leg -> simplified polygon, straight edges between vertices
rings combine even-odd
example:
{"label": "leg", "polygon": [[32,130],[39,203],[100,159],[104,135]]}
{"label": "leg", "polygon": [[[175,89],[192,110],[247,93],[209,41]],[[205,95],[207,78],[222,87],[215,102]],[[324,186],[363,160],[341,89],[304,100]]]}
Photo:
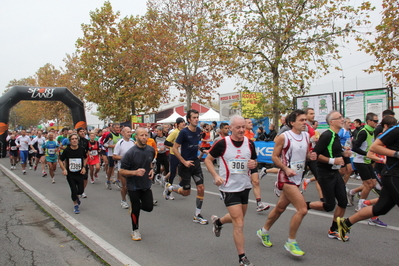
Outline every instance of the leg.
{"label": "leg", "polygon": [[296,213],[292,216],[290,224],[289,239],[296,239],[296,234],[299,227],[304,217],[307,213],[308,212],[305,200],[303,196],[300,191],[295,185],[285,184],[283,187],[283,192],[288,201],[293,204],[296,209]]}
{"label": "leg", "polygon": [[[235,244],[237,251],[238,254],[244,254],[245,252],[244,248],[245,240],[243,232],[244,224],[244,217],[246,212],[247,206],[248,205],[237,204],[239,205],[235,205],[227,207],[231,221],[233,224],[233,236]],[[220,221],[223,223],[223,220]]]}

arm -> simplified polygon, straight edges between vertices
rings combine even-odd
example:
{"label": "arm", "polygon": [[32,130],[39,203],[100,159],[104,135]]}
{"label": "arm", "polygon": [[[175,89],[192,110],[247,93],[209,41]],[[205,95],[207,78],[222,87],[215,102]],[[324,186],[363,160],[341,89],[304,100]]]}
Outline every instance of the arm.
{"label": "arm", "polygon": [[218,186],[222,185],[225,181],[216,171],[214,167],[213,162],[215,158],[210,154],[208,154],[204,161],[207,168],[209,172],[212,176],[214,180],[214,184]]}
{"label": "arm", "polygon": [[391,149],[386,148],[384,143],[379,139],[376,139],[372,145],[370,147],[370,151],[376,153],[380,155],[384,155],[390,157],[395,157],[395,155],[396,151]]}
{"label": "arm", "polygon": [[173,149],[174,154],[178,159],[184,166],[189,167],[194,165],[193,162],[194,161],[187,161],[182,157],[180,151],[179,153],[179,148],[182,146],[176,142],[175,142],[172,149]]}
{"label": "arm", "polygon": [[285,140],[285,136],[283,135],[279,135],[275,140],[275,145],[272,156],[272,160],[275,164],[277,168],[279,168],[286,173],[287,176],[292,176],[296,175],[295,171],[294,171],[290,168],[282,163],[281,158],[280,158],[284,144]]}
{"label": "arm", "polygon": [[367,152],[360,149],[360,147],[365,140],[366,142],[367,134],[364,130],[360,132],[359,132],[357,136],[357,137],[353,143],[353,145],[352,150],[357,153],[361,155],[366,156],[367,154]]}

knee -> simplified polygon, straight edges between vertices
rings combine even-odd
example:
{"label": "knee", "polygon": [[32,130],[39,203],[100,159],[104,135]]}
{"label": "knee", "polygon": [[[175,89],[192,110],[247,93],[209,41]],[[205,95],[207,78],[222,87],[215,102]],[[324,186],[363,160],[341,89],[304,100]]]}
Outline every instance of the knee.
{"label": "knee", "polygon": [[297,214],[301,215],[303,218],[308,212],[308,210],[306,206],[304,208],[300,208],[297,210]]}
{"label": "knee", "polygon": [[201,184],[197,186],[197,193],[199,194],[203,194],[204,192],[204,186],[205,185]]}
{"label": "knee", "polygon": [[324,202],[323,207],[326,212],[330,212],[334,210],[335,206],[335,202],[334,204],[329,204],[325,203]]}
{"label": "knee", "polygon": [[258,187],[259,185],[259,180],[257,179],[253,179],[251,180],[253,187]]}

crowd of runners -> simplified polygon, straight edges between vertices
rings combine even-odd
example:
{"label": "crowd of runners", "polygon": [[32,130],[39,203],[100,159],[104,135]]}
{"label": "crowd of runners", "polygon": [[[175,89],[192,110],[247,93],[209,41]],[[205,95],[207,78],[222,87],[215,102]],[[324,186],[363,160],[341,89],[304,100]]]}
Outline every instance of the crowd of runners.
{"label": "crowd of runners", "polygon": [[[139,228],[140,210],[150,212],[157,203],[152,194],[151,186],[156,183],[163,186],[163,199],[174,200],[177,195],[188,196],[191,192],[191,178],[196,186],[196,198],[192,221],[201,225],[210,223],[201,214],[205,193],[204,175],[201,165],[204,164],[212,177],[214,185],[218,186],[227,211],[223,216],[211,216],[212,231],[218,238],[225,224],[232,223],[234,240],[240,265],[253,265],[245,255],[243,226],[251,188],[256,199],[256,211],[261,212],[271,208],[261,198],[260,180],[268,173],[277,173],[274,191],[277,197],[276,207],[271,210],[263,226],[255,233],[264,247],[273,247],[271,235],[272,227],[290,203],[297,209],[291,219],[285,249],[294,256],[302,256],[306,253],[300,249],[296,237],[301,223],[309,209],[334,213],[331,225],[326,231],[328,238],[348,241],[350,229],[356,222],[368,219],[368,224],[381,227],[388,226],[378,218],[399,204],[399,143],[397,139],[399,128],[391,110],[384,110],[381,122],[377,114],[367,113],[363,126],[359,118],[355,120],[355,130],[351,130],[351,119],[343,117],[338,111],[331,111],[326,118],[329,129],[320,134],[317,130],[314,109],[308,108],[304,110],[296,110],[283,118],[279,132],[270,124],[268,135],[261,129],[254,133],[252,121],[237,115],[232,116],[229,123],[199,123],[199,113],[195,110],[187,111],[186,119],[179,117],[173,125],[168,124],[142,127],[134,129],[114,123],[105,128],[87,132],[85,128],[42,131],[38,130],[25,130],[10,132],[7,139],[11,170],[21,170],[24,176],[40,171],[43,178],[49,174],[52,183],[56,183],[55,176],[58,165],[70,187],[74,214],[80,214],[81,198],[86,198],[85,189],[88,183],[100,182],[99,173],[102,169],[106,175],[105,190],[120,189],[120,208],[130,209],[132,227],[131,238],[136,241],[142,240]],[[255,145],[255,141],[274,141],[275,145],[272,157],[274,168],[259,170]],[[314,180],[321,200],[313,202],[306,201],[303,193]],[[347,189],[346,184],[350,177],[362,179],[362,185],[354,189]],[[357,197],[356,214],[348,218],[344,218],[346,207],[354,205]],[[311,172],[313,177],[307,178]]]}

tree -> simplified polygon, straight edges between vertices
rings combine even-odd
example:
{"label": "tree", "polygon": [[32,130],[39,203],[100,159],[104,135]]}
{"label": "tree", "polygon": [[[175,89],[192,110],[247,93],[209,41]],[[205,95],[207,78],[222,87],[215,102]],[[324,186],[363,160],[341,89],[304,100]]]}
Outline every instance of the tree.
{"label": "tree", "polygon": [[371,73],[376,71],[385,72],[385,76],[388,82],[392,85],[399,85],[399,2],[394,0],[383,0],[383,5],[382,20],[380,24],[375,27],[376,33],[368,33],[376,36],[374,40],[370,40],[365,38],[359,38],[361,48],[367,53],[375,56],[376,60],[376,64],[372,65],[367,71]]}
{"label": "tree", "polygon": [[192,100],[196,100],[202,103],[210,102],[213,94],[215,94],[215,88],[219,87],[226,69],[226,65],[231,57],[227,54],[219,47],[215,45],[215,37],[218,33],[216,28],[210,23],[212,14],[203,3],[205,1],[179,0],[148,0],[148,11],[146,15],[147,22],[152,26],[154,34],[154,47],[163,51],[163,55],[168,60],[167,71],[167,76],[162,75],[170,84],[180,91],[180,97],[186,98],[186,105],[187,109],[191,109],[191,104]]}
{"label": "tree", "polygon": [[119,19],[120,12],[114,13],[110,2],[105,2],[103,7],[90,13],[91,23],[82,25],[84,37],[77,40],[78,53],[81,65],[80,74],[85,83],[84,89],[88,100],[97,104],[99,112],[117,120],[130,119],[130,115],[149,111],[158,107],[168,91],[163,81],[159,77],[157,69],[157,58],[154,58],[154,52],[148,41],[148,29],[143,27],[141,18],[132,16]]}
{"label": "tree", "polygon": [[310,82],[318,75],[327,74],[331,60],[335,60],[340,58],[338,50],[340,40],[345,43],[345,38],[356,33],[356,27],[367,24],[367,12],[372,9],[369,2],[365,1],[358,7],[354,6],[347,0],[237,0],[233,1],[214,0],[206,3],[213,14],[214,26],[220,28],[225,44],[239,52],[240,56],[237,60],[237,74],[245,83],[244,89],[263,93],[266,100],[265,105],[265,115],[271,115],[276,122],[281,114],[292,107],[292,97],[306,94],[309,89]]}

